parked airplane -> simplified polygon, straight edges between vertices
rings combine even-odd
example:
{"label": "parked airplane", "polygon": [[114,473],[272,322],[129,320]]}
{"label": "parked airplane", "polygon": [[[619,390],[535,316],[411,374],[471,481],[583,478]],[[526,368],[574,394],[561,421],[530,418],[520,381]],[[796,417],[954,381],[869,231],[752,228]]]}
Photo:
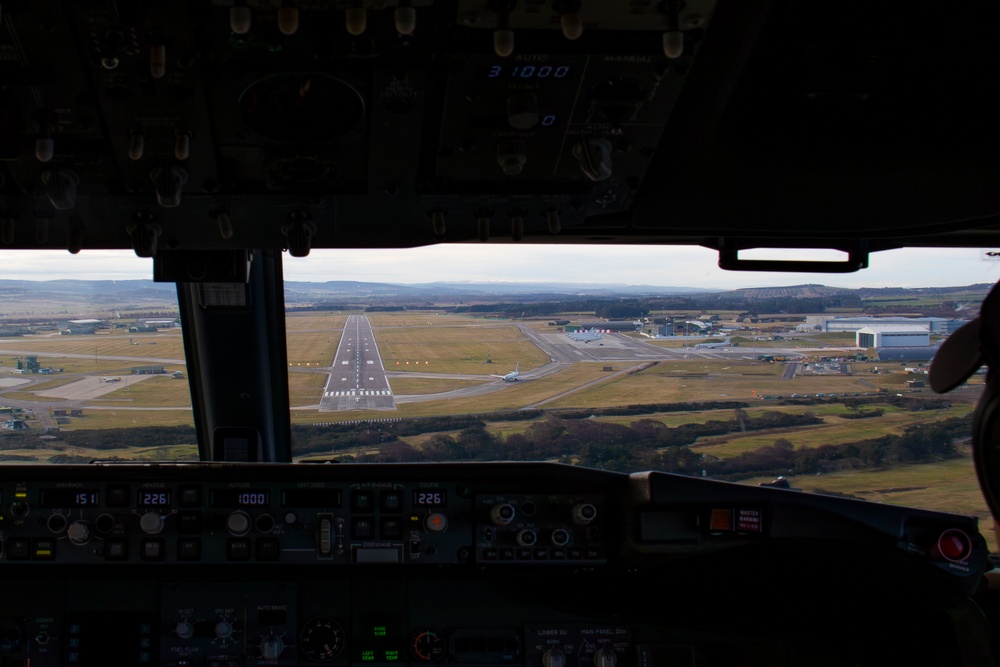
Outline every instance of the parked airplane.
{"label": "parked airplane", "polygon": [[694,345],[692,349],[713,349],[717,348],[730,347],[730,337],[727,337],[724,341],[707,343],[702,343]]}
{"label": "parked airplane", "polygon": [[491,377],[493,377],[501,379],[505,382],[515,382],[518,380],[519,372],[519,362],[516,362],[515,370],[503,375],[492,374]]}

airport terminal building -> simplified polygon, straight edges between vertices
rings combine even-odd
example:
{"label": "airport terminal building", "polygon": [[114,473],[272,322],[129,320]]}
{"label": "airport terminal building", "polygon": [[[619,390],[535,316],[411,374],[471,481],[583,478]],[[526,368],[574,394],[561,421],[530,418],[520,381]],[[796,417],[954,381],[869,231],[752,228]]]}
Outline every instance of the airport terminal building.
{"label": "airport terminal building", "polygon": [[595,330],[602,333],[629,332],[633,332],[641,329],[643,323],[635,321],[597,321],[595,322],[582,322],[579,327],[583,330]]}

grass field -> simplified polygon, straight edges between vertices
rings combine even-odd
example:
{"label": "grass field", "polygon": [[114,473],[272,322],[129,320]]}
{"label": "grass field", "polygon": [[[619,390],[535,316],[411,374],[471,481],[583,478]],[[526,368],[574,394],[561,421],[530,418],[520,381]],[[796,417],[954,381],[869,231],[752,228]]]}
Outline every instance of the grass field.
{"label": "grass field", "polygon": [[41,365],[61,365],[45,358],[59,359],[61,354],[75,354],[105,356],[146,357],[184,359],[182,333],[178,328],[151,333],[130,333],[123,331],[119,332],[82,335],[41,335],[25,336],[0,344],[0,347],[21,350],[31,354],[38,354]]}
{"label": "grass field", "polygon": [[[126,429],[130,426],[170,426],[193,425],[193,414],[190,408],[184,407],[161,409],[134,409],[127,404],[117,406],[103,406],[99,409],[95,408],[85,408],[83,417],[69,419],[69,424],[61,427],[68,430],[95,429],[108,429],[115,428]],[[128,458],[127,452],[132,449],[128,444],[127,430],[123,435],[122,458]]]}
{"label": "grass field", "polygon": [[838,375],[808,377],[799,375],[789,380],[781,380],[785,364],[754,364],[749,362],[713,361],[699,359],[688,362],[663,362],[636,374],[621,376],[601,386],[577,392],[553,403],[548,407],[565,408],[589,406],[606,407],[617,405],[710,400],[749,400],[766,395],[781,395],[787,397],[794,393],[804,394],[827,393],[859,393],[875,391],[875,386],[865,383],[866,378]]}
{"label": "grass field", "polygon": [[166,375],[159,375],[131,385],[125,385],[99,398],[88,400],[90,404],[103,406],[112,405],[126,405],[130,407],[190,407],[191,403],[190,389],[186,378],[176,379]]}
{"label": "grass field", "polygon": [[327,375],[321,372],[317,373],[290,372],[288,376],[289,388],[289,399],[291,407],[314,406],[319,404],[327,379]]}
{"label": "grass field", "polygon": [[479,385],[483,382],[471,380],[396,377],[389,380],[394,394],[399,395],[417,395],[441,393]]}
{"label": "grass field", "polygon": [[289,366],[329,366],[333,361],[348,316],[336,314],[297,313],[286,318],[286,343]]}
{"label": "grass field", "polygon": [[290,334],[294,332],[311,331],[326,331],[338,338],[346,322],[348,315],[337,313],[323,313],[303,312],[301,313],[290,313],[286,318],[286,332]]}
{"label": "grass field", "polygon": [[440,326],[490,327],[497,326],[510,326],[505,323],[500,323],[496,320],[485,320],[468,316],[448,313],[432,312],[415,313],[411,312],[381,313],[374,313],[368,314],[368,318],[377,335],[382,333],[378,330],[382,328]]}
{"label": "grass field", "polygon": [[[467,320],[455,324],[454,318],[441,318],[443,323],[426,315],[423,320],[434,324],[419,326],[388,326],[383,324],[374,330],[384,366],[387,370],[480,375],[509,372],[518,364],[521,371],[527,371],[548,362],[549,358],[523,335],[515,325],[490,323],[482,326],[470,325]],[[385,322],[386,315],[372,320]],[[493,363],[486,364],[488,357]]]}

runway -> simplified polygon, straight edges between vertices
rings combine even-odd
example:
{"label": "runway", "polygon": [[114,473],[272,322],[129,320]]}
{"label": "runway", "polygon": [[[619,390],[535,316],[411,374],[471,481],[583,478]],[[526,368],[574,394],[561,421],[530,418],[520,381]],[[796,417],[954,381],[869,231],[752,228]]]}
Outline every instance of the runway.
{"label": "runway", "polygon": [[328,372],[328,378],[319,407],[320,411],[347,410],[395,410],[395,403],[370,322],[365,315],[352,315],[347,320],[332,364]]}

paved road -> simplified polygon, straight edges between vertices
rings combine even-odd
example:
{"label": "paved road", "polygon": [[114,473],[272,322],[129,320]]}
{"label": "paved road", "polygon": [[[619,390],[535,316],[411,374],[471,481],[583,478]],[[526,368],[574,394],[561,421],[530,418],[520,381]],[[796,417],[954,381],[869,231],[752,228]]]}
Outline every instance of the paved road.
{"label": "paved road", "polygon": [[343,410],[364,409],[387,410],[395,409],[395,404],[370,322],[366,316],[353,315],[348,318],[332,365],[329,370],[328,380],[320,404],[320,410]]}

